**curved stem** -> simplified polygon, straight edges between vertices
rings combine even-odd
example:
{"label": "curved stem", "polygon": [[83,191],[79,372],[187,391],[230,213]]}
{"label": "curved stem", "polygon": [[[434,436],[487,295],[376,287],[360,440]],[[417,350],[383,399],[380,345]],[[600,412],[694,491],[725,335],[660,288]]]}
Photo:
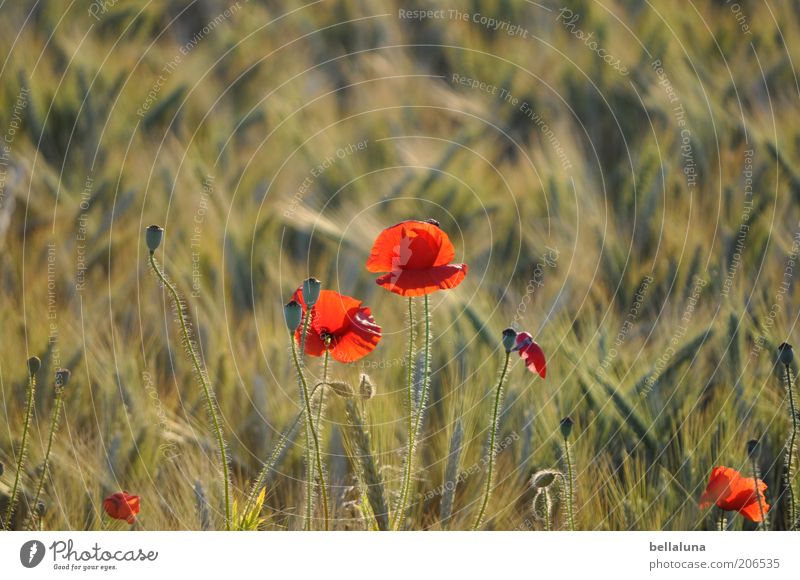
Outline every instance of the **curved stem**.
{"label": "curved stem", "polygon": [[38,505],[46,478],[48,474],[49,460],[56,431],[58,430],[60,413],[63,402],[64,386],[57,387],[56,393],[56,397],[51,417],[49,435],[41,474],[33,500],[31,504],[32,508],[32,513],[29,522],[29,529],[33,529],[35,521],[38,516]]}
{"label": "curved stem", "polygon": [[499,412],[503,385],[507,372],[511,353],[507,351],[505,354],[505,358],[502,370],[496,388],[489,439],[489,448],[488,452],[489,456],[487,471],[487,477],[483,500],[478,514],[472,528],[474,530],[479,529],[483,521],[492,490],[494,472],[495,452],[495,444],[497,432],[499,424]]}
{"label": "curved stem", "polygon": [[317,434],[313,424],[313,418],[310,403],[310,395],[306,380],[298,357],[296,345],[293,336],[291,342],[291,348],[294,362],[301,384],[303,392],[303,398],[305,406],[305,413],[307,428],[309,429],[313,439],[316,462],[316,466],[320,483],[323,508],[324,522],[324,529],[328,530],[329,525],[328,502],[326,487],[322,465],[319,442]]}
{"label": "curved stem", "polygon": [[5,530],[10,530],[11,523],[18,494],[21,476],[24,466],[27,451],[28,435],[31,423],[34,408],[36,384],[36,380],[35,376],[31,374],[29,378],[27,393],[26,411],[16,472],[3,527]]}
{"label": "curved stem", "polygon": [[796,527],[796,502],[793,485],[792,469],[794,462],[794,458],[798,429],[798,422],[797,413],[794,400],[793,389],[789,365],[785,365],[788,396],[792,424],[792,428],[786,451],[786,485],[789,497],[788,515],[789,519],[789,524],[788,528],[793,531]]}
{"label": "curved stem", "polygon": [[568,519],[569,527],[571,531],[575,531],[574,516],[574,508],[573,504],[574,500],[574,482],[573,467],[571,458],[568,438],[564,437],[564,450],[568,473],[567,488],[567,497]]}
{"label": "curved stem", "polygon": [[543,493],[544,493],[546,510],[545,511],[545,531],[551,531],[551,510],[552,508],[548,490],[547,488],[544,488]]}
{"label": "curved stem", "polygon": [[213,431],[217,441],[222,468],[225,508],[225,525],[227,530],[231,529],[230,475],[226,446],[217,412],[213,391],[207,379],[206,374],[201,364],[190,335],[189,328],[179,295],[177,290],[158,266],[153,252],[150,252],[150,263],[157,276],[170,293],[175,305],[183,337],[184,342],[189,353],[195,372],[202,387],[207,408],[212,424]]}

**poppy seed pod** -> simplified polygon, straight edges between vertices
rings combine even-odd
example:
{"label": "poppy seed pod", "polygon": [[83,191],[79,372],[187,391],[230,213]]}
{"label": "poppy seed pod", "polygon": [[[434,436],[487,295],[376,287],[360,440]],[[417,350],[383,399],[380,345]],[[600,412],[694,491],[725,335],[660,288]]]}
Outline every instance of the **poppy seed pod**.
{"label": "poppy seed pod", "polygon": [[516,344],[516,340],[517,332],[512,328],[506,328],[502,334],[502,342],[506,352],[509,353],[513,350]]}
{"label": "poppy seed pod", "polygon": [[58,388],[66,386],[69,381],[71,376],[71,372],[67,369],[61,368],[56,371],[55,375],[55,379],[56,387]]}
{"label": "poppy seed pod", "polygon": [[781,363],[787,366],[793,362],[793,350],[791,345],[785,342],[778,346],[779,355],[779,359]]}
{"label": "poppy seed pod", "polygon": [[313,307],[319,299],[321,288],[321,281],[313,277],[310,277],[303,282],[303,297],[308,307]]}
{"label": "poppy seed pod", "polygon": [[27,363],[30,377],[31,376],[35,375],[39,370],[41,366],[41,362],[39,358],[35,356],[28,358]]}
{"label": "poppy seed pod", "polygon": [[164,229],[157,225],[150,225],[146,230],[146,243],[151,253],[155,251],[160,245],[162,241],[163,237]]}
{"label": "poppy seed pod", "polygon": [[288,329],[293,332],[300,326],[302,318],[302,307],[297,301],[292,300],[284,306],[284,315]]}
{"label": "poppy seed pod", "polygon": [[757,451],[758,441],[756,440],[749,440],[746,445],[748,456],[753,457],[755,456]]}
{"label": "poppy seed pod", "polygon": [[564,439],[568,439],[572,431],[573,426],[573,422],[570,417],[566,417],[561,420],[560,425],[560,431]]}

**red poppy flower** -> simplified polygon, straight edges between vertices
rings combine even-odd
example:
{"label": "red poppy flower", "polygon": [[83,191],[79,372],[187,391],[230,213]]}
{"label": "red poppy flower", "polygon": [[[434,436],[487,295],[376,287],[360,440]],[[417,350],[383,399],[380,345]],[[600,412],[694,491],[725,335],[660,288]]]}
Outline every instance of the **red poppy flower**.
{"label": "red poppy flower", "polygon": [[[713,468],[708,484],[700,499],[699,508],[705,509],[715,504],[721,509],[727,511],[735,511],[754,522],[762,522],[761,509],[766,514],[769,509],[764,494],[768,486],[758,478],[756,492],[756,481],[751,477],[743,477],[736,469],[720,466]],[[761,500],[761,508],[759,507],[759,496]]]}
{"label": "red poppy flower", "polygon": [[376,279],[377,284],[396,294],[409,297],[429,294],[438,290],[454,288],[462,282],[468,271],[468,264],[450,264],[455,256],[454,247],[447,235],[439,228],[438,223],[408,220],[383,230],[375,241],[369,258],[366,264],[367,270],[375,273],[388,272]]}
{"label": "red poppy flower", "polygon": [[[305,346],[305,353],[312,356],[320,356],[324,354],[327,340],[330,353],[335,360],[344,363],[354,362],[368,354],[376,347],[381,338],[381,327],[377,325],[368,307],[362,307],[362,302],[330,290],[321,290],[319,298],[312,308],[310,321]],[[300,305],[305,316],[307,307],[304,301],[301,286],[292,296]],[[302,324],[295,331],[295,339],[300,345],[302,334]]]}
{"label": "red poppy flower", "polygon": [[140,500],[139,496],[129,494],[125,491],[117,492],[105,498],[103,502],[103,506],[106,513],[112,518],[126,521],[130,524],[134,523],[140,510]]}
{"label": "red poppy flower", "polygon": [[516,335],[516,344],[514,348],[525,362],[527,368],[532,372],[539,375],[543,380],[546,376],[546,361],[544,353],[541,347],[535,342],[530,334],[526,332],[521,332]]}

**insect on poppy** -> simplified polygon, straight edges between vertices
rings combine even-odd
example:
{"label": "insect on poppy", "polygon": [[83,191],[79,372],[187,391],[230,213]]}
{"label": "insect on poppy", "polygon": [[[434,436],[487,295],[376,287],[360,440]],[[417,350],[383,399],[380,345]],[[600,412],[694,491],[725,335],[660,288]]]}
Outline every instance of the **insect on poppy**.
{"label": "insect on poppy", "polygon": [[712,471],[706,489],[700,498],[699,505],[700,509],[706,509],[713,504],[725,511],[735,511],[753,522],[762,522],[762,508],[765,515],[769,509],[764,494],[768,486],[760,479],[756,480],[751,477],[744,477],[735,469],[722,466],[715,466]]}
{"label": "insect on poppy", "polygon": [[136,521],[136,516],[140,510],[140,496],[132,495],[125,491],[121,491],[110,495],[103,500],[103,507],[106,513],[112,518],[127,521],[127,523],[132,524]]}
{"label": "insect on poppy", "polygon": [[[305,343],[305,353],[311,356],[322,356],[327,348],[334,359],[343,363],[350,363],[356,361],[370,353],[377,345],[381,338],[381,328],[375,321],[369,308],[362,306],[362,302],[356,299],[331,290],[321,290],[318,299],[311,309],[310,321]],[[293,300],[300,304],[304,317],[308,307],[303,299],[303,290],[301,286],[293,295]],[[295,330],[295,340],[300,345],[302,338],[302,324]]]}
{"label": "insect on poppy", "polygon": [[374,273],[386,273],[376,279],[377,284],[392,292],[406,297],[423,296],[439,290],[455,288],[463,281],[468,271],[467,264],[451,263],[455,256],[454,246],[447,235],[434,220],[427,221],[407,220],[383,230],[375,241],[369,258],[366,264],[367,270]]}

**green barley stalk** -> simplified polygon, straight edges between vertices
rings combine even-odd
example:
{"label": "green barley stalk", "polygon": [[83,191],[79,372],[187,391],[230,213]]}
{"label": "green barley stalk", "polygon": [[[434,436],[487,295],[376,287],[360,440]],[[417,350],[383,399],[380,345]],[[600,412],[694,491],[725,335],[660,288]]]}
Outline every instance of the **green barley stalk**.
{"label": "green barley stalk", "polygon": [[299,360],[296,345],[293,335],[290,341],[293,360],[301,384],[302,392],[302,397],[305,409],[305,417],[306,429],[310,432],[314,447],[314,453],[317,472],[319,477],[323,508],[324,525],[324,529],[328,531],[329,525],[328,498],[318,436],[313,423],[313,416],[310,401],[310,394],[304,372]]}
{"label": "green barley stalk", "polygon": [[489,438],[489,447],[488,451],[489,457],[484,495],[478,514],[472,527],[473,531],[479,529],[482,525],[488,503],[492,492],[494,473],[494,464],[496,459],[495,444],[497,432],[499,425],[499,418],[500,404],[502,400],[503,386],[508,370],[511,352],[506,349],[504,362],[496,388]]}
{"label": "green barley stalk", "polygon": [[227,449],[218,414],[214,393],[204,368],[201,363],[193,340],[191,336],[191,328],[185,311],[185,307],[177,290],[159,266],[154,255],[155,248],[151,247],[149,257],[150,264],[154,272],[170,295],[177,314],[182,334],[183,342],[192,362],[195,374],[202,387],[208,414],[212,424],[212,431],[217,441],[222,469],[222,473],[225,507],[225,526],[227,530],[231,530],[231,499],[229,466]]}
{"label": "green barley stalk", "polygon": [[448,455],[448,460],[445,471],[444,484],[444,489],[440,503],[440,517],[442,528],[446,529],[449,527],[458,479],[464,431],[461,415],[459,413],[450,441]]}
{"label": "green barley stalk", "polygon": [[28,444],[28,437],[34,408],[36,385],[36,374],[41,366],[41,362],[39,358],[34,356],[28,360],[29,380],[26,395],[26,410],[19,454],[18,456],[16,472],[4,522],[3,529],[10,530],[16,502],[19,491],[20,479],[24,468]]}
{"label": "green barley stalk", "polygon": [[55,386],[56,396],[53,409],[51,414],[50,425],[48,440],[40,477],[31,505],[33,506],[29,522],[29,529],[33,529],[37,518],[40,517],[39,508],[39,502],[45,481],[48,475],[49,462],[55,435],[58,430],[63,403],[65,388],[70,376],[70,372],[66,369],[61,369],[56,374],[56,379]]}

